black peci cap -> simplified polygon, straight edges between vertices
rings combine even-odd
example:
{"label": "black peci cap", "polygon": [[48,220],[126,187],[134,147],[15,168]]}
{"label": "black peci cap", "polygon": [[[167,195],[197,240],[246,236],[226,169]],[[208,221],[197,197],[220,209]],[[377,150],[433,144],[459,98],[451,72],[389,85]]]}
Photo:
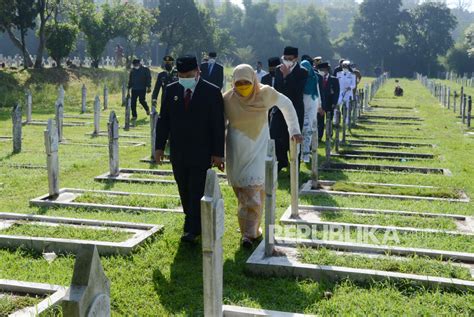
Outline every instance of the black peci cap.
{"label": "black peci cap", "polygon": [[171,56],[168,55],[164,57],[163,60],[165,62],[174,62],[174,58]]}
{"label": "black peci cap", "polygon": [[284,55],[291,55],[298,56],[298,49],[299,48],[288,46],[284,48]]}
{"label": "black peci cap", "polygon": [[276,57],[273,57],[268,59],[268,67],[275,67],[279,65],[280,65],[280,58]]}
{"label": "black peci cap", "polygon": [[197,68],[198,68],[197,60],[195,56],[191,55],[185,55],[178,58],[176,63],[177,71],[183,73],[188,72]]}
{"label": "black peci cap", "polygon": [[330,67],[329,63],[328,62],[324,62],[317,65],[318,70],[319,69],[329,69]]}
{"label": "black peci cap", "polygon": [[135,65],[140,64],[140,59],[133,59],[132,64]]}
{"label": "black peci cap", "polygon": [[209,52],[208,56],[211,58],[216,58],[217,57],[217,53],[215,52]]}

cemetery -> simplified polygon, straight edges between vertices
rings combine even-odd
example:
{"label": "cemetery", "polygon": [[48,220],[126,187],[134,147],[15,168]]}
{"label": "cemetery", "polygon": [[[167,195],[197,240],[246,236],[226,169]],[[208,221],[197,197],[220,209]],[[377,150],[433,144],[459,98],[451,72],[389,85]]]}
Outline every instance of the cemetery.
{"label": "cemetery", "polygon": [[474,131],[472,113],[474,89],[474,1],[381,1],[375,0],[307,1],[241,0],[219,1],[52,1],[0,0],[0,275],[0,317],[183,316],[225,317],[384,316],[474,316]]}

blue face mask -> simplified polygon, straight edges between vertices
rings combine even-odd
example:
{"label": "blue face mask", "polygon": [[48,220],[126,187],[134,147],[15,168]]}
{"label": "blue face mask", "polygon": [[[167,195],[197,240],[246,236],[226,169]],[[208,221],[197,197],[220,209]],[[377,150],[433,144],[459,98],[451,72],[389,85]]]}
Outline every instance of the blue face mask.
{"label": "blue face mask", "polygon": [[190,89],[192,90],[195,87],[196,83],[196,79],[194,78],[179,78],[179,84],[183,86],[185,90]]}

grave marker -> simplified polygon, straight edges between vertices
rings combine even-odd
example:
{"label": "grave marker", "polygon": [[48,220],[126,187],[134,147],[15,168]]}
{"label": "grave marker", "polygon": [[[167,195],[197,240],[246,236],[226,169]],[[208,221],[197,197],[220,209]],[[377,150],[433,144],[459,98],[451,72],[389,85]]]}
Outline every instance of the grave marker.
{"label": "grave marker", "polygon": [[64,85],[60,85],[58,91],[58,100],[60,103],[64,105],[65,92],[63,86]]}
{"label": "grave marker", "polygon": [[97,250],[96,246],[86,246],[79,251],[75,264],[71,285],[64,298],[62,303],[63,315],[69,317],[110,316],[111,312],[110,303],[110,283],[103,270]]}
{"label": "grave marker", "polygon": [[156,159],[155,155],[156,149],[156,131],[159,115],[159,114],[156,109],[153,105],[151,110],[150,117],[150,130],[151,136],[150,134],[151,150],[151,160],[154,162]]}
{"label": "grave marker", "polygon": [[125,107],[126,106],[127,98],[126,96],[127,92],[127,87],[125,82],[123,82],[122,85],[122,91],[121,89],[122,95],[122,107]]}
{"label": "grave marker", "polygon": [[107,110],[108,108],[108,88],[106,84],[104,85],[103,98],[103,110]]}
{"label": "grave marker", "polygon": [[118,176],[120,172],[119,165],[119,126],[118,121],[116,115],[113,110],[110,114],[108,125],[109,143],[109,162],[110,176],[114,177]]}
{"label": "grave marker", "polygon": [[31,122],[32,120],[32,94],[30,90],[28,89],[26,92],[26,107],[27,105],[26,114],[26,122],[27,124]]}
{"label": "grave marker", "polygon": [[275,147],[275,140],[269,140],[267,150],[267,155],[265,163],[265,191],[266,193],[265,204],[265,254],[269,256],[273,255],[274,248],[273,233],[273,227],[275,224],[276,193],[278,185],[278,163],[276,158]]}
{"label": "grave marker", "polygon": [[98,136],[100,132],[100,103],[99,96],[96,96],[94,102],[94,127],[93,136]]}
{"label": "grave marker", "polygon": [[59,142],[62,142],[63,140],[63,127],[64,115],[64,111],[63,104],[58,100],[55,105],[55,110],[56,108],[55,115],[56,126],[58,130],[58,138]]}
{"label": "grave marker", "polygon": [[53,198],[59,196],[59,169],[58,150],[59,146],[58,131],[54,122],[51,118],[50,120],[49,118],[47,127],[44,133],[45,146],[47,158],[48,184],[49,182],[49,196]]}
{"label": "grave marker", "polygon": [[468,101],[467,123],[467,127],[470,128],[471,126],[471,119],[472,103],[472,98],[473,97],[469,96]]}
{"label": "grave marker", "polygon": [[81,104],[81,113],[85,113],[87,109],[86,108],[87,93],[87,89],[84,83],[82,86]]}
{"label": "grave marker", "polygon": [[298,205],[299,176],[299,145],[291,139],[290,141],[290,173],[291,195],[291,202],[292,214],[297,213]]}
{"label": "grave marker", "polygon": [[130,123],[131,109],[131,98],[129,97],[127,97],[127,100],[125,110],[125,122],[124,129],[125,131],[129,131],[130,127]]}
{"label": "grave marker", "polygon": [[12,120],[13,126],[12,130],[13,140],[13,152],[14,154],[19,153],[21,152],[22,144],[22,110],[20,105],[16,104],[12,111]]}

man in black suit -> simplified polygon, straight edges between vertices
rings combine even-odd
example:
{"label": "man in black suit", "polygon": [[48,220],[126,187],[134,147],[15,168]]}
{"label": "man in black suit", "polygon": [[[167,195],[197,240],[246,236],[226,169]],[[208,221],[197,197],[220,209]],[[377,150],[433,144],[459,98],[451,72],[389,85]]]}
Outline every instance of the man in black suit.
{"label": "man in black suit", "polygon": [[157,101],[160,91],[164,91],[166,86],[173,82],[177,81],[178,79],[177,75],[177,71],[174,66],[174,58],[171,56],[165,56],[163,59],[163,66],[164,70],[159,73],[155,84],[152,95],[152,105],[156,107]]}
{"label": "man in black suit", "polygon": [[220,89],[216,86],[200,78],[196,57],[187,55],[177,59],[177,66],[179,81],[166,86],[162,100],[160,116],[157,126],[156,139],[156,163],[161,163],[167,141],[170,141],[170,157],[175,179],[177,183],[182,204],[185,214],[184,234],[181,239],[186,242],[194,242],[201,232],[200,203],[204,190],[207,170],[212,167],[218,167],[221,171],[225,170],[223,161],[225,133],[223,105],[223,99]]}
{"label": "man in black suit", "polygon": [[221,89],[223,88],[224,78],[224,67],[216,62],[217,53],[213,52],[209,52],[209,57],[208,62],[200,64],[201,77],[205,80],[217,86]]}
{"label": "man in black suit", "polygon": [[328,115],[332,117],[334,107],[337,105],[340,91],[339,82],[337,78],[330,75],[330,67],[328,62],[318,64],[318,70],[320,71],[318,84],[320,89],[322,110],[318,110],[317,121],[318,119],[318,134],[320,142],[324,134],[325,126],[325,115]]}
{"label": "man in black suit", "polygon": [[[303,99],[304,87],[309,73],[304,68],[300,67],[298,60],[298,48],[292,47],[285,47],[281,65],[277,67],[275,75],[275,83],[274,88],[281,93],[288,97],[292,102],[297,114],[300,127],[303,130],[304,112],[304,104]],[[275,140],[277,158],[279,171],[288,166],[289,134],[286,122],[281,112],[278,108],[273,108],[271,115],[270,126],[270,132],[271,138]]]}
{"label": "man in black suit", "polygon": [[268,73],[262,77],[261,83],[269,86],[274,87],[275,81],[276,68],[280,65],[280,58],[276,57],[273,57],[268,59]]}

